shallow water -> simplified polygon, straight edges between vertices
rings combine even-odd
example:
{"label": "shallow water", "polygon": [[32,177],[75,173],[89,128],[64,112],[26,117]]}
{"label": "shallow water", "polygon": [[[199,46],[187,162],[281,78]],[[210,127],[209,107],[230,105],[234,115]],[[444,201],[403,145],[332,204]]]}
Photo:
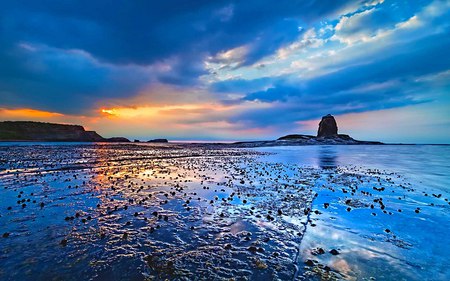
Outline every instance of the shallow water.
{"label": "shallow water", "polygon": [[[337,269],[344,274],[346,279],[367,279],[374,276],[378,280],[450,280],[450,245],[448,237],[450,226],[450,207],[448,202],[450,191],[450,146],[417,145],[413,146],[315,146],[259,148],[258,151],[277,153],[264,158],[269,162],[277,161],[305,167],[322,168],[321,178],[313,183],[313,190],[320,195],[313,202],[312,208],[321,210],[322,214],[311,217],[317,226],[308,228],[302,243],[302,255],[326,264]],[[336,256],[313,256],[310,249],[316,247],[339,249],[340,254]],[[384,209],[372,201],[381,197]],[[351,196],[351,189],[357,187],[355,194]],[[324,203],[330,203],[329,208],[324,208]],[[361,190],[372,194],[361,194]],[[379,182],[378,177],[387,181]],[[350,206],[350,213],[345,209]],[[355,201],[358,206],[352,206]]]}
{"label": "shallow water", "polygon": [[450,148],[445,146],[331,146],[279,147],[251,149],[219,149],[207,146],[110,144],[10,144],[0,145],[0,236],[0,280],[153,280],[234,279],[239,280],[332,280],[339,279],[362,280],[374,277],[378,280],[450,280],[449,244],[445,234],[450,227],[449,196]]}

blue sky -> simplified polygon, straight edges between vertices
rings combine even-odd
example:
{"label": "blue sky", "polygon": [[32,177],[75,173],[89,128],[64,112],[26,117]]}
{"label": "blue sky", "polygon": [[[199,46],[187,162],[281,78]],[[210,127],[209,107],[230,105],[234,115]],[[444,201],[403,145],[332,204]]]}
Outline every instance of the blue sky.
{"label": "blue sky", "polygon": [[173,139],[235,140],[250,139],[268,139],[289,133],[315,133],[319,117],[330,113],[335,115],[342,133],[349,133],[358,139],[373,139],[391,142],[450,143],[450,1],[381,1],[297,1],[291,0],[221,1],[24,1],[3,1],[0,13],[0,120],[32,120],[81,124],[106,136],[121,135],[138,138],[165,137]]}

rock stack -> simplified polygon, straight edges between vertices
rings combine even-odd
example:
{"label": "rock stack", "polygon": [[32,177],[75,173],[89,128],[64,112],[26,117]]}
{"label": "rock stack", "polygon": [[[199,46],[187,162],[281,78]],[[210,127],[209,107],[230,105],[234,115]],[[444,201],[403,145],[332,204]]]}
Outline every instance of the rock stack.
{"label": "rock stack", "polygon": [[330,114],[327,115],[322,117],[322,118],[319,124],[319,128],[318,130],[317,137],[328,137],[337,136],[338,134],[338,129],[336,121],[334,117]]}

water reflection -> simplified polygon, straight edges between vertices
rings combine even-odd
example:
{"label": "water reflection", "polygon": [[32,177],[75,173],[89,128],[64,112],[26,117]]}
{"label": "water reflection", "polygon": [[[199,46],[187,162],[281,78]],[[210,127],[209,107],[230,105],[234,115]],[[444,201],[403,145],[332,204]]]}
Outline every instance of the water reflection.
{"label": "water reflection", "polygon": [[336,168],[337,164],[337,154],[336,147],[332,146],[321,146],[318,151],[319,166],[324,169]]}

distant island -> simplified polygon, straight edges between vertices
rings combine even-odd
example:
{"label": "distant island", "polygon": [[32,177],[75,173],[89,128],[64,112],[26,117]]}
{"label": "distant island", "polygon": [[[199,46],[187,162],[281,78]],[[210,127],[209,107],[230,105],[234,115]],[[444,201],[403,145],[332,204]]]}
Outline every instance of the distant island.
{"label": "distant island", "polygon": [[150,143],[168,143],[168,140],[167,139],[159,138],[157,139],[153,139],[146,142]]}
{"label": "distant island", "polygon": [[[104,138],[94,131],[86,131],[83,126],[29,121],[4,121],[0,123],[0,141],[39,141],[62,142],[130,142],[130,140],[124,137],[120,137]],[[317,145],[332,145],[343,144],[347,145],[368,144],[384,144],[376,141],[364,141],[356,140],[345,134],[338,134],[338,128],[336,120],[332,115],[328,114],[320,120],[317,136],[298,134],[292,134],[280,137],[276,140],[262,141],[239,142],[228,144],[220,144],[235,147],[250,147],[273,146]],[[160,138],[147,141],[147,143],[168,143],[167,139]],[[139,143],[139,140],[134,140],[135,143]]]}
{"label": "distant island", "polygon": [[322,117],[318,129],[317,136],[298,134],[292,134],[280,137],[276,140],[264,141],[238,142],[233,145],[240,147],[250,147],[273,146],[284,146],[307,145],[360,145],[362,144],[379,145],[384,143],[376,141],[364,141],[356,140],[345,134],[338,134],[338,127],[335,118],[330,114]]}

